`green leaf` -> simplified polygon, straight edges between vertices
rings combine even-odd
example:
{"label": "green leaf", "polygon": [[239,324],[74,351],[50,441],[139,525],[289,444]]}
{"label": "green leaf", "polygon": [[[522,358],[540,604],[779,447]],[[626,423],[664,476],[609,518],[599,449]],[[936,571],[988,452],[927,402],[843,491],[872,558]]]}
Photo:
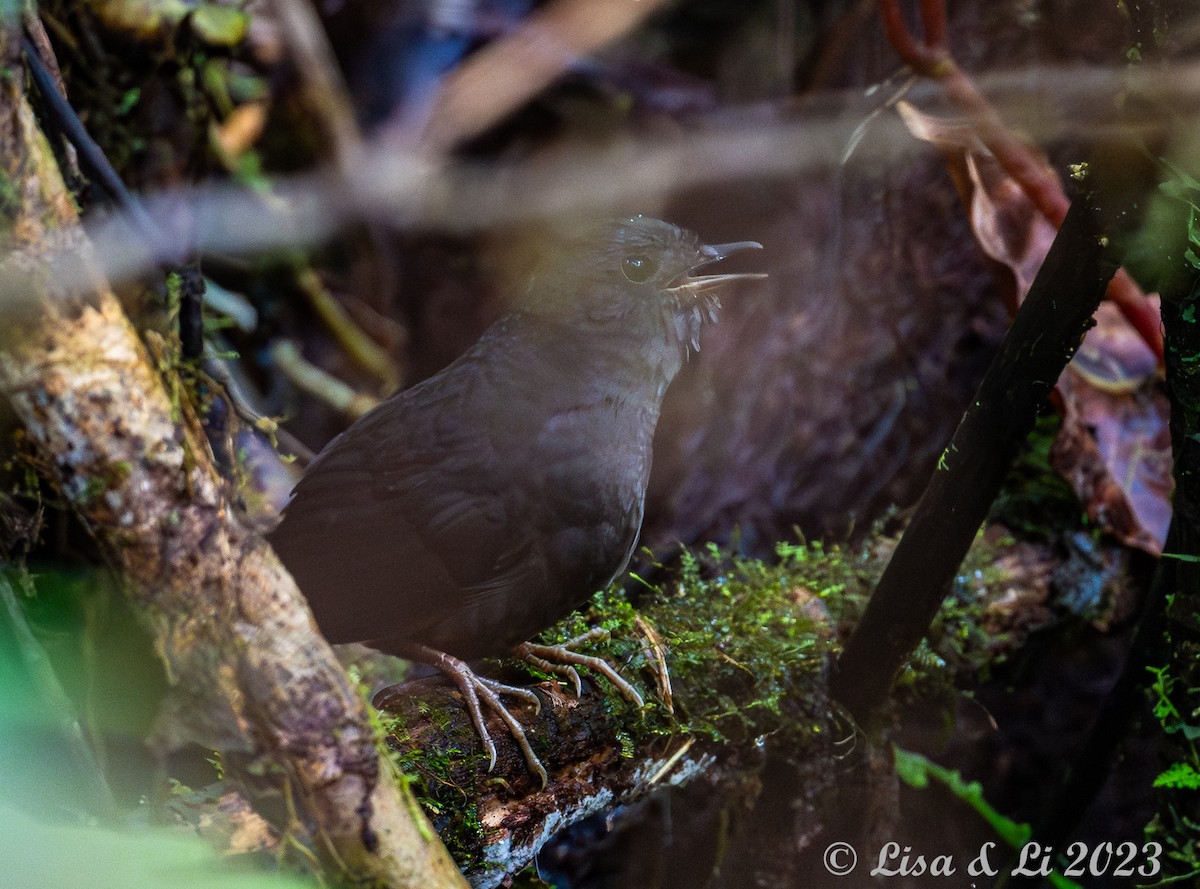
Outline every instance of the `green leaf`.
{"label": "green leaf", "polygon": [[245,40],[249,25],[249,16],[241,10],[212,3],[206,3],[198,6],[192,14],[191,25],[193,32],[205,43],[210,46],[233,48],[239,45]]}
{"label": "green leaf", "polygon": [[[316,883],[297,875],[233,865],[189,827],[136,827],[128,822],[145,817],[141,811],[104,815],[114,802],[96,788],[107,785],[93,757],[82,755],[79,745],[71,743],[78,731],[76,718],[55,697],[53,666],[25,621],[25,610],[9,589],[0,589],[0,635],[0,797],[0,885],[17,889],[168,889],[315,889]],[[67,632],[68,620],[44,612],[42,628]],[[39,577],[39,595],[45,595],[51,575]],[[101,723],[115,731],[122,723]]]}
{"label": "green leaf", "polygon": [[926,767],[930,761],[921,756],[899,748],[894,749],[894,762],[897,775],[905,784],[916,789],[923,789],[927,787],[929,782],[929,775]]}
{"label": "green leaf", "polygon": [[1192,563],[1200,563],[1200,555],[1179,553],[1170,553],[1164,552],[1161,557]]}
{"label": "green leaf", "polygon": [[1155,779],[1153,783],[1154,788],[1165,787],[1180,789],[1189,789],[1193,790],[1200,789],[1200,774],[1188,763],[1179,762],[1172,765]]}
{"label": "green leaf", "polygon": [[121,98],[114,110],[115,115],[119,117],[124,116],[136,106],[140,99],[141,95],[140,88],[135,87],[126,91]]}

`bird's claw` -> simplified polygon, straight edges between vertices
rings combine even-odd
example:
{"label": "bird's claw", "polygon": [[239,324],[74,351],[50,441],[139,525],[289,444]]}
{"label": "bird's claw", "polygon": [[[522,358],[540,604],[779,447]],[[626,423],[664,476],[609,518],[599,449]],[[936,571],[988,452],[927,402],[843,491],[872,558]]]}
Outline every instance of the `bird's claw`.
{"label": "bird's claw", "polygon": [[530,651],[523,651],[519,647],[516,654],[532,666],[545,672],[563,676],[570,681],[576,698],[582,694],[582,686],[580,678],[574,667],[569,664],[557,663],[547,660]]}
{"label": "bird's claw", "polygon": [[[485,723],[481,701],[501,719],[522,753],[530,772],[537,776],[543,789],[548,785],[548,773],[533,750],[522,726],[500,700],[502,694],[517,698],[533,706],[536,713],[540,712],[541,700],[530,690],[504,684],[478,675],[465,663],[456,657],[421,644],[408,643],[403,651],[405,655],[432,665],[448,677],[461,692],[465,706],[489,760],[488,771],[492,771],[497,761],[497,750]],[[543,645],[527,642],[515,647],[514,653],[537,668],[569,678],[577,698],[583,689],[576,666],[586,667],[605,676],[622,695],[640,708],[644,705],[641,694],[603,659],[571,650],[574,646],[607,638],[610,633],[602,628],[595,628],[560,645]]]}
{"label": "bird's claw", "polygon": [[575,666],[582,666],[604,675],[623,696],[640,708],[644,706],[643,698],[630,683],[618,674],[614,667],[601,658],[583,654],[572,650],[574,646],[585,642],[608,638],[609,632],[602,628],[594,628],[588,632],[559,645],[545,645],[529,642],[516,646],[515,652],[518,657],[545,671],[570,677],[577,697],[581,692],[581,685]]}
{"label": "bird's claw", "polygon": [[507,685],[479,676],[458,658],[425,646],[413,646],[420,659],[438,668],[459,688],[469,715],[489,759],[488,772],[493,770],[497,760],[496,747],[487,729],[480,704],[480,699],[503,721],[522,754],[530,771],[537,776],[543,789],[548,785],[548,774],[530,744],[522,726],[500,700],[498,694],[508,694],[535,705],[535,712],[540,712],[540,699],[531,691]]}

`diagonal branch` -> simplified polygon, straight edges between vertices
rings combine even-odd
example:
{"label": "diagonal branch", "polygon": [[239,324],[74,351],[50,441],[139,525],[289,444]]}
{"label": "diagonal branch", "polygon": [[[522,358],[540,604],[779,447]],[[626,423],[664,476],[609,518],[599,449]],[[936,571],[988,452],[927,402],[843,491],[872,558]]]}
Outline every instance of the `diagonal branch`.
{"label": "diagonal branch", "polygon": [[[310,830],[312,846],[330,871],[388,886],[462,886],[461,876],[382,760],[363,702],[316,629],[299,592],[270,549],[233,514],[199,426],[169,395],[136,332],[98,272],[70,196],[25,97],[16,37],[0,29],[0,161],[13,198],[4,205],[8,252],[0,261],[7,282],[22,281],[27,312],[0,328],[0,389],[12,404],[58,489],[79,515],[119,574],[136,609],[153,634],[173,685],[174,712],[169,725],[185,739],[219,750],[232,776],[257,802],[292,799]],[[64,292],[60,282],[35,271],[49,250],[71,255],[84,287]]]}
{"label": "diagonal branch", "polygon": [[[833,694],[862,723],[884,702],[898,669],[926,633],[1012,462],[1054,385],[1077,348],[1119,262],[1110,243],[1121,226],[1132,224],[1143,192],[1143,183],[1108,180],[1093,170],[1096,191],[1082,194],[1072,205],[1037,276],[946,451],[839,662]],[[1141,155],[1126,153],[1119,168],[1138,174],[1145,173]]]}

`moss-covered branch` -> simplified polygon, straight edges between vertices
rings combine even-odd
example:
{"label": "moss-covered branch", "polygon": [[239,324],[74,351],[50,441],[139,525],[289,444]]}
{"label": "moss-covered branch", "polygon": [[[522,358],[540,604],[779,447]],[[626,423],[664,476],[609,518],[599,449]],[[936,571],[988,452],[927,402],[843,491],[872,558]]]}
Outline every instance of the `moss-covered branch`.
{"label": "moss-covered branch", "polygon": [[[500,757],[492,773],[459,699],[439,678],[420,679],[378,698],[396,763],[412,780],[437,829],[476,887],[491,887],[525,867],[551,835],[594,812],[607,812],[664,787],[703,782],[706,798],[749,807],[763,790],[763,769],[767,763],[804,779],[789,785],[789,808],[807,813],[801,833],[812,840],[830,813],[822,799],[844,773],[853,730],[829,699],[827,665],[837,645],[837,627],[854,622],[891,549],[891,540],[877,540],[858,552],[783,544],[776,564],[706,553],[699,557],[684,553],[681,572],[668,586],[643,594],[637,611],[617,591],[598,595],[589,608],[551,630],[544,638],[551,643],[575,636],[589,626],[605,627],[612,635],[595,647],[646,692],[647,707],[639,714],[610,689],[588,686],[579,700],[552,680],[535,686],[543,705],[538,716],[522,705],[517,711],[551,779],[542,790],[498,719],[488,720]],[[1049,572],[1037,546],[981,536],[957,594],[937,619],[935,646],[906,670],[906,694],[943,696],[958,673],[971,674],[1003,654],[1040,609],[1045,622]],[[656,638],[670,674],[672,710],[663,703],[654,651]],[[1013,588],[1029,613],[1013,616]]]}
{"label": "moss-covered branch", "polygon": [[[535,686],[543,703],[540,714],[518,709],[534,747],[551,777],[542,790],[497,718],[488,722],[499,751],[498,765],[491,773],[458,697],[437,679],[419,680],[380,700],[397,764],[417,780],[422,800],[446,842],[476,887],[493,886],[528,865],[543,843],[564,826],[667,786],[698,780],[726,791],[752,783],[768,749],[786,752],[791,761],[828,762],[835,735],[826,689],[826,663],[835,642],[826,603],[851,609],[867,590],[868,556],[784,546],[781,565],[686,555],[676,589],[647,593],[638,612],[617,591],[597,595],[590,608],[568,619],[542,637],[550,643],[565,640],[594,625],[606,628],[611,637],[594,648],[648,692],[646,708],[640,713],[612,690],[587,684],[580,699],[552,680]],[[659,693],[653,640],[661,640],[672,687],[673,713]],[[823,788],[813,782],[810,799]]]}

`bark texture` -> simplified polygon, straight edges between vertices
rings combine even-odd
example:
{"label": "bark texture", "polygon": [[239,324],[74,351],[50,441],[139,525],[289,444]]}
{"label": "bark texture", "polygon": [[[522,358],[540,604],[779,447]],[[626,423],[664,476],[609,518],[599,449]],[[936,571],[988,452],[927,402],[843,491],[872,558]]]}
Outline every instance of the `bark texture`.
{"label": "bark texture", "polygon": [[[658,792],[689,785],[724,806],[752,805],[762,792],[759,777],[774,748],[787,746],[792,769],[802,769],[808,780],[789,802],[805,812],[805,827],[815,836],[822,822],[815,803],[830,786],[836,770],[830,767],[834,722],[821,689],[824,678],[817,672],[798,681],[784,708],[794,729],[787,733],[787,743],[722,742],[696,734],[651,731],[648,723],[663,725],[661,711],[642,718],[605,693],[592,689],[577,699],[555,681],[534,685],[543,703],[537,716],[522,707],[520,714],[528,734],[551,778],[541,789],[499,719],[490,713],[485,717],[499,754],[496,768],[490,772],[458,696],[439,680],[422,680],[399,687],[379,702],[387,718],[399,718],[389,741],[419,778],[440,817],[435,825],[460,862],[474,889],[492,889],[530,865],[546,843],[564,829],[598,813],[612,813]],[[737,703],[753,707],[749,687]]]}
{"label": "bark texture", "polygon": [[56,163],[26,101],[16,34],[0,31],[0,175],[7,185],[0,223],[0,281],[5,319],[0,347],[0,385],[22,421],[42,467],[96,537],[152,632],[174,688],[171,733],[221,751],[230,774],[257,803],[282,796],[300,823],[276,825],[296,836],[308,835],[326,867],[348,881],[375,885],[436,887],[463,885],[461,875],[380,756],[364,704],[318,633],[299,590],[268,547],[234,515],[204,438],[180,401],[171,397],[149,355],[108,286],[96,273],[88,293],[63,292],[44,269],[50,259],[90,270],[93,257]]}

